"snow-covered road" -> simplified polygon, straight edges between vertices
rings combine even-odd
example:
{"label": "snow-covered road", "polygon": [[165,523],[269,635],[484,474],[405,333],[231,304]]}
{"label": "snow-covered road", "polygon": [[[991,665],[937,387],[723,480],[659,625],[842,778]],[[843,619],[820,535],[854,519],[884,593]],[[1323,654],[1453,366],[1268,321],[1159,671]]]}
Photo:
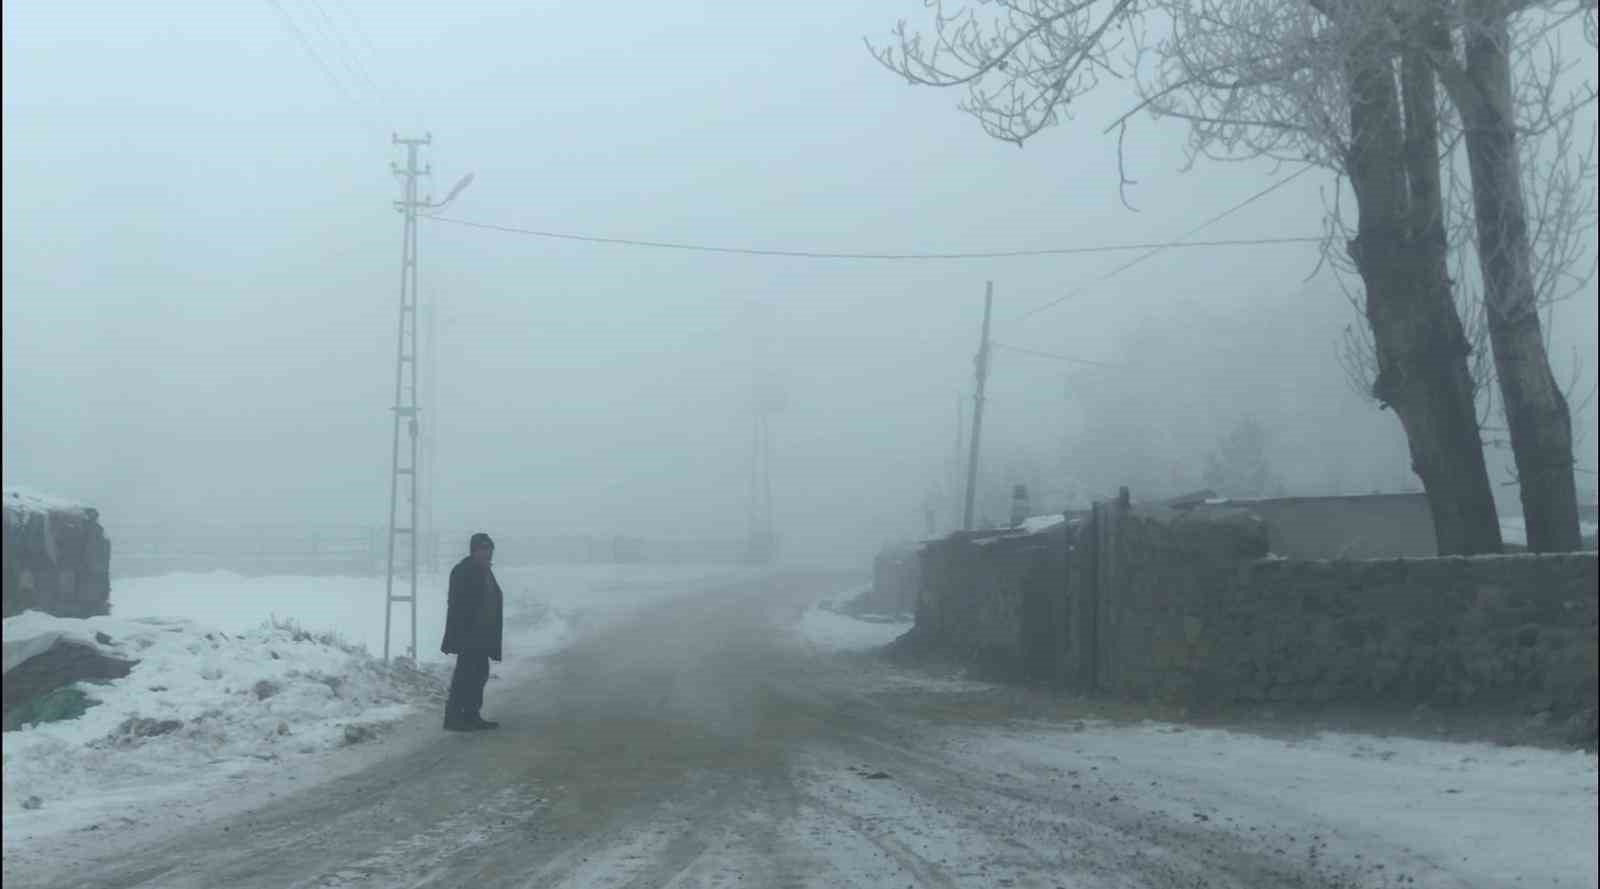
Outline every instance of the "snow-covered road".
{"label": "snow-covered road", "polygon": [[1152,723],[1116,725],[1075,718],[1070,705],[958,678],[934,680],[852,651],[890,638],[904,626],[856,623],[810,606],[829,579],[780,576],[716,585],[596,622],[521,682],[491,684],[487,710],[506,724],[499,732],[442,736],[431,716],[397,733],[382,759],[317,784],[143,840],[78,843],[74,856],[39,854],[5,862],[7,886],[313,887],[480,886],[533,887],[1373,887],[1595,886],[1596,760],[1589,754],[1341,735],[1286,740]]}

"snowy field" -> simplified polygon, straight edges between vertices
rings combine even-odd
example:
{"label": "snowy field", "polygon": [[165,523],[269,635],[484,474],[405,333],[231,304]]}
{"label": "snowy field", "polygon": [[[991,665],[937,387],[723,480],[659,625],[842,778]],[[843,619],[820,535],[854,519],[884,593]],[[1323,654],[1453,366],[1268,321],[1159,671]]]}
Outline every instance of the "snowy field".
{"label": "snowy field", "polygon": [[[275,619],[290,619],[315,632],[331,631],[344,640],[380,655],[383,649],[385,580],[380,577],[242,576],[224,571],[114,580],[111,598],[113,616],[120,618],[179,616],[227,632],[241,632]],[[616,565],[554,565],[529,568],[495,567],[506,598],[508,660],[546,655],[581,624],[586,628],[708,582],[731,581],[747,575],[741,568],[713,565],[620,566]],[[421,663],[448,661],[440,651],[446,605],[447,575],[419,577],[417,640]],[[402,656],[409,641],[409,608],[398,602],[392,610],[391,653]],[[409,593],[409,582],[397,581],[395,595]]]}
{"label": "snowy field", "polygon": [[[408,717],[437,708],[448,659],[438,651],[445,608],[445,578],[429,577],[420,584],[418,635],[421,671],[381,662],[384,580],[352,577],[244,577],[224,572],[116,580],[110,617],[74,621],[31,612],[4,621],[8,665],[23,640],[45,647],[57,633],[138,663],[128,677],[87,688],[95,704],[80,717],[8,731],[4,736],[3,809],[5,854],[51,834],[147,821],[156,810],[184,810],[182,803],[225,795],[244,801],[252,785],[269,786],[286,772],[310,781],[327,768],[350,770],[383,755],[392,728]],[[494,667],[500,678],[529,674],[541,658],[580,635],[666,598],[747,576],[743,569],[716,565],[688,566],[558,566],[496,570],[506,594],[506,661]],[[409,633],[409,612],[396,606],[393,654],[403,654]]]}

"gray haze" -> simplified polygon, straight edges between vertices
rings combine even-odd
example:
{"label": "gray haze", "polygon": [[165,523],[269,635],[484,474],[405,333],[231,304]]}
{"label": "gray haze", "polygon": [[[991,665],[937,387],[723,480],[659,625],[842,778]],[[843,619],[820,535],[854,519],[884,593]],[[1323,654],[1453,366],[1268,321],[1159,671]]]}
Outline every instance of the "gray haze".
{"label": "gray haze", "polygon": [[[435,195],[470,170],[477,178],[450,215],[497,224],[625,237],[842,251],[999,250],[1173,239],[1283,174],[1265,165],[1182,167],[1182,128],[1142,121],[1129,137],[1134,213],[1117,202],[1115,141],[1099,131],[1127,97],[1108,92],[1023,150],[991,140],[954,108],[957,93],[913,90],[878,67],[860,41],[922,11],[921,3],[692,4],[383,4],[349,0],[376,52],[351,47],[383,92],[337,93],[267,3],[8,4],[4,8],[4,473],[7,481],[90,500],[110,519],[381,523],[385,517],[400,225],[387,131],[431,129]],[[436,523],[601,534],[738,536],[744,532],[752,345],[747,303],[770,305],[778,335],[760,357],[788,385],[788,409],[774,420],[777,518],[792,554],[855,557],[884,539],[921,533],[923,497],[948,479],[958,393],[968,392],[985,279],[997,282],[996,340],[1125,366],[1080,367],[1014,352],[996,353],[984,472],[990,495],[1014,477],[1045,485],[1040,500],[1078,501],[1116,489],[1198,488],[1205,455],[1236,420],[1252,414],[1272,430],[1271,455],[1290,492],[1414,488],[1397,420],[1354,394],[1336,358],[1341,328],[1358,320],[1309,245],[1171,251],[1105,282],[1095,280],[1130,254],[961,262],[830,262],[726,256],[551,241],[424,222],[420,233],[423,298],[438,307],[436,390],[424,408],[437,424]],[[1206,230],[1208,239],[1317,234],[1329,176],[1317,172]],[[1562,306],[1552,338],[1558,376],[1594,382],[1596,311],[1593,293]],[[1595,411],[1578,414],[1580,490],[1594,485]],[[1086,283],[1085,293],[1020,325],[1016,314]],[[312,7],[284,3],[314,38]],[[1507,478],[1508,453],[1494,453],[1496,480]],[[338,75],[337,43],[318,42]]]}

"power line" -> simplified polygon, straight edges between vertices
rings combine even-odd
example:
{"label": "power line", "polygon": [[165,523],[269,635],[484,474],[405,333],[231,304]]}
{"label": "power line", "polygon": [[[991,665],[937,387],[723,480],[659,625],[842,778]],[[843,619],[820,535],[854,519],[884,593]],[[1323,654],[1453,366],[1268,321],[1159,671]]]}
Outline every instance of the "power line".
{"label": "power line", "polygon": [[1012,345],[1004,343],[995,342],[993,347],[1023,354],[1081,365],[1120,369],[1127,368],[1129,365],[1078,358],[1062,354]]}
{"label": "power line", "polygon": [[379,55],[372,42],[363,28],[357,15],[344,0],[334,0],[335,4],[338,6],[350,23],[351,29],[369,57],[375,57]]}
{"label": "power line", "polygon": [[270,6],[278,13],[285,25],[306,53],[320,69],[338,93],[348,101],[355,101],[341,79],[337,77],[332,69],[315,49],[304,30],[295,22],[288,12],[278,0],[267,0]]}
{"label": "power line", "polygon": [[[1253,194],[1242,201],[1207,219],[1191,229],[1174,242],[1168,244],[1152,245],[1149,251],[1101,275],[1096,281],[1107,280],[1157,255],[1164,250],[1187,246],[1199,246],[1207,242],[1193,242],[1186,240],[1194,235],[1293,181],[1313,168],[1309,163],[1299,170]],[[1086,291],[1088,284],[1074,289],[1063,295],[1033,308],[1012,319],[1013,322],[1021,321],[1048,310]],[[1324,238],[1310,238],[1278,239],[1269,242],[1278,243],[1294,243],[1322,242]]]}
{"label": "power line", "polygon": [[[301,47],[322,72],[327,80],[346,101],[359,107],[360,104],[315,48],[308,36],[278,0],[267,0],[268,4],[277,12],[284,24]],[[374,132],[381,134],[383,130],[375,122],[363,115],[364,124]]]}
{"label": "power line", "polygon": [[839,260],[904,261],[1000,259],[1185,248],[1213,248],[1322,242],[1322,237],[1290,237],[1102,245],[1094,246],[997,251],[873,253],[837,252],[805,249],[755,248],[595,236],[531,229],[472,221],[436,215],[423,215],[425,219],[465,227],[533,237],[619,246],[640,247],[738,255]]}
{"label": "power line", "polygon": [[322,22],[319,32],[330,38],[336,49],[334,53],[345,70],[349,72],[354,82],[363,87],[374,97],[380,92],[376,84],[366,71],[353,51],[351,46],[324,7],[318,0],[306,0],[307,5],[311,7]]}

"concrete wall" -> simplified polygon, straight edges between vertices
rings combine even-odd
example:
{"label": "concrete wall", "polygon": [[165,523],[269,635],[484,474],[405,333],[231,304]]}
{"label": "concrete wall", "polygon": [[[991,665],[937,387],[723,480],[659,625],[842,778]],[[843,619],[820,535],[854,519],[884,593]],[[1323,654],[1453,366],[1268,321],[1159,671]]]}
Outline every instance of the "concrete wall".
{"label": "concrete wall", "polygon": [[109,613],[109,569],[110,545],[99,523],[97,511],[87,508],[35,508],[14,505],[8,496],[4,509],[3,564],[3,615],[7,617],[32,609],[64,617],[87,617]]}
{"label": "concrete wall", "polygon": [[1197,514],[1245,509],[1267,523],[1269,550],[1280,557],[1306,559],[1427,557],[1439,554],[1428,499],[1425,493],[1316,497],[1299,497],[1228,501],[1222,504],[1200,504],[1193,507]]}

